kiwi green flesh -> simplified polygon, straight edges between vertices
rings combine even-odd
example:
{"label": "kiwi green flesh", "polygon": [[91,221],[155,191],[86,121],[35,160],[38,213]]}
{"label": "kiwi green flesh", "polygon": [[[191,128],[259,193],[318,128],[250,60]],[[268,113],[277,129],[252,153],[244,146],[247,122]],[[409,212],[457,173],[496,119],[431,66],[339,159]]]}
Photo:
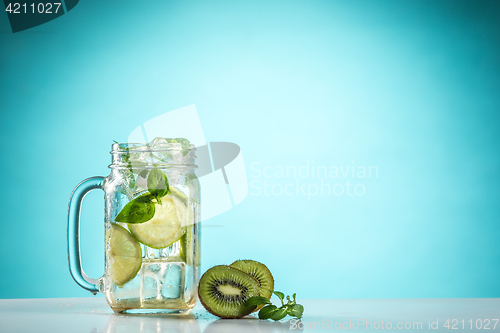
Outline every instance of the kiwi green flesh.
{"label": "kiwi green flesh", "polygon": [[257,307],[254,306],[245,306],[245,302],[251,297],[255,296],[259,296],[259,282],[251,276],[237,269],[223,265],[213,267],[205,272],[199,281],[198,293],[201,304],[211,313],[222,318],[239,318],[249,314]]}
{"label": "kiwi green flesh", "polygon": [[[263,264],[259,262],[251,260],[237,260],[229,266],[240,270],[250,275],[256,279],[259,283],[260,287],[260,296],[270,299],[272,295],[272,291],[274,290],[274,279],[269,269]],[[255,311],[261,308],[262,307],[258,307]]]}

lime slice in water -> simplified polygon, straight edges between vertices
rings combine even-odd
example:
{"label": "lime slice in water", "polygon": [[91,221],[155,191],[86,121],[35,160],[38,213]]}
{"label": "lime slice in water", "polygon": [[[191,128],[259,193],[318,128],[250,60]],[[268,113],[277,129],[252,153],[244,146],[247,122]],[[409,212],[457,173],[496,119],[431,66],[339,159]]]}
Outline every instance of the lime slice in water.
{"label": "lime slice in water", "polygon": [[[190,206],[189,209],[186,209],[187,212],[185,217],[186,232],[180,240],[180,259],[189,265],[194,265],[199,266],[200,259],[199,252],[199,244],[195,244],[194,233],[195,223],[193,214],[194,214],[193,210]],[[196,256],[196,263],[192,262],[193,257],[188,255],[188,252],[192,251],[194,246],[196,246],[196,254],[192,253]]]}
{"label": "lime slice in water", "polygon": [[180,200],[186,205],[188,200],[187,196],[179,190],[173,187],[170,187],[170,191],[172,196],[175,197]]}
{"label": "lime slice in water", "polygon": [[110,269],[109,273],[112,281],[115,285],[121,286],[135,277],[140,269],[142,262],[142,253],[140,245],[126,229],[115,223],[111,223],[110,232],[109,257]]}
{"label": "lime slice in water", "polygon": [[179,199],[174,197],[171,195],[166,195],[160,199],[161,203],[155,203],[155,213],[152,219],[143,223],[129,224],[128,226],[132,234],[142,243],[152,248],[159,249],[167,247],[171,245],[181,238],[186,231],[185,225],[186,213],[186,207]]}

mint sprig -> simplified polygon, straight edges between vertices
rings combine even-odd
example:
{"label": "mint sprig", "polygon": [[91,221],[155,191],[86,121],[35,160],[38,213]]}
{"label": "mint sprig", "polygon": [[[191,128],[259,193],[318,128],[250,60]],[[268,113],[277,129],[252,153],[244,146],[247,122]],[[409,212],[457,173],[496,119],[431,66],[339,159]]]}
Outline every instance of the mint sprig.
{"label": "mint sprig", "polygon": [[147,179],[147,185],[148,189],[152,196],[154,196],[161,205],[160,198],[166,195],[170,192],[168,178],[160,169],[154,168],[149,173]]}
{"label": "mint sprig", "polygon": [[155,206],[153,201],[154,197],[150,194],[146,194],[136,198],[132,200],[126,204],[115,218],[115,222],[134,223],[142,223],[150,220],[154,216],[155,212]]}
{"label": "mint sprig", "polygon": [[285,295],[278,291],[272,291],[280,300],[282,306],[278,307],[274,305],[265,297],[257,296],[249,298],[245,304],[247,306],[254,306],[266,305],[258,312],[259,319],[265,320],[270,319],[277,321],[282,319],[289,315],[296,318],[301,319],[304,309],[302,305],[296,303],[296,293],[293,294],[293,300],[288,296],[286,296],[287,303],[285,305],[284,301]]}
{"label": "mint sprig", "polygon": [[[147,174],[147,183],[148,193],[132,200],[126,204],[115,218],[115,222],[134,223],[141,223],[149,221],[154,215],[155,211],[155,203],[161,204],[161,198],[170,193],[169,181],[166,175],[159,169],[155,167],[148,172],[147,163],[134,159],[131,155],[132,151],[128,148],[123,148],[122,159],[131,173],[137,174],[146,179]],[[169,143],[180,143],[182,150],[182,155],[185,156],[191,151],[191,145],[188,139],[180,138],[164,138]],[[134,176],[130,181],[130,187],[133,188],[136,186]],[[150,152],[137,151],[136,154],[146,153],[150,154],[154,159],[156,157]],[[113,141],[117,144],[119,142]]]}
{"label": "mint sprig", "polygon": [[149,192],[134,199],[125,205],[115,218],[115,222],[134,223],[141,223],[146,222],[152,219],[155,213],[155,201],[161,205],[161,197],[167,195],[170,191],[168,179],[167,176],[159,169],[155,168],[149,171],[147,179],[147,184]]}

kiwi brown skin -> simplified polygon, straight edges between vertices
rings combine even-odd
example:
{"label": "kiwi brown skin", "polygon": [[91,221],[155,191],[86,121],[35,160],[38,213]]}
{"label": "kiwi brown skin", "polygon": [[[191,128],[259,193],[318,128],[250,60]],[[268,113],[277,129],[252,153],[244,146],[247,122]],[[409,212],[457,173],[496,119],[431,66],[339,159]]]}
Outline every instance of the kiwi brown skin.
{"label": "kiwi brown skin", "polygon": [[[235,319],[243,317],[253,312],[252,308],[247,312],[241,314],[243,315],[237,316],[226,316],[215,312],[204,302],[200,292],[201,284],[199,282],[198,287],[198,298],[205,309],[210,313],[221,318],[226,319]],[[235,270],[241,272],[243,271],[231,267],[226,265],[218,265],[211,268],[204,273],[200,279],[200,282],[204,279],[203,278],[208,272],[214,268],[220,267],[224,267]],[[252,276],[248,274],[245,273],[248,279],[252,279],[258,287],[259,285],[260,287],[259,281]],[[252,295],[255,296],[259,296],[258,291],[258,289],[256,295]]]}
{"label": "kiwi brown skin", "polygon": [[[260,286],[262,286],[259,278],[253,275],[252,272],[248,271],[249,266],[253,266],[257,267],[262,270],[262,272],[268,279],[267,283],[270,290],[274,290],[274,279],[270,271],[267,266],[260,262],[253,260],[246,259],[248,260],[238,260],[232,263],[230,266],[231,267],[238,269],[253,277],[258,281]],[[270,300],[272,293],[268,290],[261,288],[260,292],[261,296],[268,298]],[[257,306],[253,312],[260,310],[264,305]]]}

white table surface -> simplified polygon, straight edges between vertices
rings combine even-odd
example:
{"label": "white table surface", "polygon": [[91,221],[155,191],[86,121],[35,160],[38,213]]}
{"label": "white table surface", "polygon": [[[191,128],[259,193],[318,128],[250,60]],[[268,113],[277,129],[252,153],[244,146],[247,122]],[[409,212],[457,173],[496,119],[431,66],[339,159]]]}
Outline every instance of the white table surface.
{"label": "white table surface", "polygon": [[[495,319],[500,319],[500,299],[404,299],[374,300],[297,300],[306,308],[300,325],[301,329],[290,329],[292,325],[288,317],[280,322],[262,321],[253,316],[249,316],[244,319],[224,320],[211,315],[204,309],[198,303],[191,313],[183,317],[168,315],[129,315],[113,314],[103,297],[85,298],[31,299],[0,299],[0,332],[50,332],[121,333],[136,332],[140,333],[177,332],[207,333],[218,332],[264,332],[335,331],[339,332],[356,331],[381,331],[383,326],[386,332],[391,325],[393,331],[474,332],[500,332],[500,321],[494,329]],[[422,323],[421,328],[405,329],[404,325],[413,327],[414,323]],[[438,329],[429,329],[429,322],[435,326],[437,321]],[[489,322],[488,329],[475,327],[484,326]],[[449,319],[450,329],[444,326]],[[453,331],[454,318],[457,323]],[[473,328],[469,327],[472,318]]]}

